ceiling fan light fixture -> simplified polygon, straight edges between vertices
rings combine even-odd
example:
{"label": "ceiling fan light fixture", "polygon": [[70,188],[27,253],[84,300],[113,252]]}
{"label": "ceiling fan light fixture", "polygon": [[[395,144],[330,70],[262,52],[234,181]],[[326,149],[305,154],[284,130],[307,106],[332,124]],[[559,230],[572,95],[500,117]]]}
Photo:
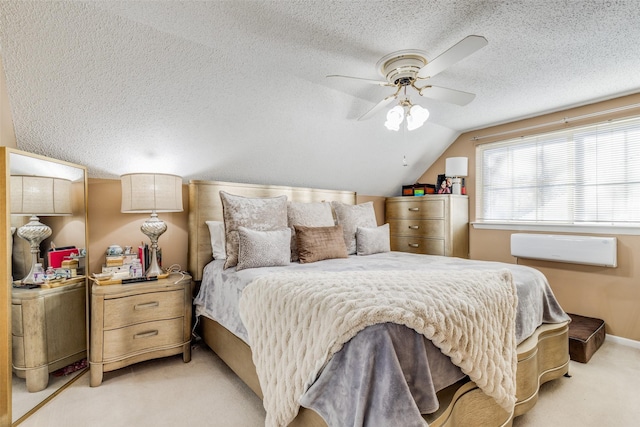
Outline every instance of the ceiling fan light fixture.
{"label": "ceiling fan light fixture", "polygon": [[399,104],[388,111],[387,115],[387,119],[385,123],[385,127],[390,130],[398,131],[402,122],[404,118],[404,109]]}
{"label": "ceiling fan light fixture", "polygon": [[420,127],[425,123],[428,118],[430,114],[428,110],[424,108],[419,105],[413,105],[410,109],[407,118],[407,129],[410,131],[416,129]]}

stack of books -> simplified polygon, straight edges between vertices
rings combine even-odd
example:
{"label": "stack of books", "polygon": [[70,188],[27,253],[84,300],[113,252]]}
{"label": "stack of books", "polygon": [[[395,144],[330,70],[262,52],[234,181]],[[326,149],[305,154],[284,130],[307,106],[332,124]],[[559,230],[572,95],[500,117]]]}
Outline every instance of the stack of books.
{"label": "stack of books", "polygon": [[102,273],[112,273],[114,277],[126,278],[130,276],[131,265],[138,259],[138,254],[125,254],[121,255],[106,255],[105,263],[102,267]]}

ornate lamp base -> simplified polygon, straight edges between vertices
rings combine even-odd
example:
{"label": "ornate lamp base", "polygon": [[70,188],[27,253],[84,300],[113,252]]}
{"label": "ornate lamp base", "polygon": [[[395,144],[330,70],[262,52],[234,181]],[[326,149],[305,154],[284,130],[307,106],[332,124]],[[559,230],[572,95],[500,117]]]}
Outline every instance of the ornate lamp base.
{"label": "ornate lamp base", "polygon": [[151,217],[144,222],[141,227],[141,231],[150,238],[152,253],[150,264],[145,274],[146,277],[158,276],[163,273],[163,272],[159,266],[157,258],[158,238],[167,230],[167,226],[164,221],[160,220],[155,212],[152,212]]}
{"label": "ornate lamp base", "polygon": [[35,265],[38,259],[40,250],[40,243],[52,234],[51,228],[46,225],[39,222],[39,218],[35,215],[30,218],[30,222],[18,228],[17,231],[18,236],[29,242],[32,259],[31,268],[26,277],[21,280],[22,285],[31,284],[35,284],[34,275]]}

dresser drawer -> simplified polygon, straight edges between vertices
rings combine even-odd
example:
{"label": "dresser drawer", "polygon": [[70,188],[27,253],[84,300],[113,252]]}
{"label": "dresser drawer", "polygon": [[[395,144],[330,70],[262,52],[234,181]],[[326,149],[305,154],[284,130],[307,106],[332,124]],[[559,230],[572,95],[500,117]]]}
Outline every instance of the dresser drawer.
{"label": "dresser drawer", "polygon": [[104,329],[116,328],[153,320],[166,319],[184,316],[184,292],[180,290],[174,291],[145,293],[124,298],[120,298],[108,299],[104,301],[104,311],[106,314],[104,320]]}
{"label": "dresser drawer", "polygon": [[409,252],[418,254],[439,255],[445,255],[445,243],[444,239],[434,239],[400,236],[391,236],[391,251],[398,251]]}
{"label": "dresser drawer", "polygon": [[163,346],[183,343],[183,329],[184,319],[181,317],[176,319],[162,320],[142,323],[122,328],[106,331],[104,331],[104,344],[103,357],[105,361],[129,354]]}
{"label": "dresser drawer", "polygon": [[389,223],[390,229],[390,234],[395,235],[423,237],[444,238],[445,230],[444,220],[394,220]]}
{"label": "dresser drawer", "polygon": [[386,214],[387,218],[400,219],[443,219],[445,216],[445,200],[428,200],[428,196],[424,196],[426,199],[404,201],[400,202],[389,202],[386,206]]}

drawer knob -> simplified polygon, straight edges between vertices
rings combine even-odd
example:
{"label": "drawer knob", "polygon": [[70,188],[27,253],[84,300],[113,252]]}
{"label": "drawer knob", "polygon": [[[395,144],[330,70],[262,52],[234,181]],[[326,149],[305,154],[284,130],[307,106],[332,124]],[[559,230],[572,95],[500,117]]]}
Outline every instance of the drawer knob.
{"label": "drawer knob", "polygon": [[145,332],[135,334],[133,338],[136,339],[147,338],[152,337],[158,335],[158,330],[154,330]]}
{"label": "drawer knob", "polygon": [[409,229],[413,229],[415,230],[419,229],[419,226],[417,225],[409,225],[408,227]]}
{"label": "drawer knob", "polygon": [[159,306],[159,302],[158,301],[154,301],[152,302],[145,303],[141,304],[138,304],[134,306],[134,310],[140,310],[154,308]]}
{"label": "drawer knob", "polygon": [[419,248],[419,244],[415,243],[409,243],[408,246],[414,248]]}
{"label": "drawer knob", "polygon": [[413,208],[408,208],[409,211],[419,211],[419,207],[411,207]]}

